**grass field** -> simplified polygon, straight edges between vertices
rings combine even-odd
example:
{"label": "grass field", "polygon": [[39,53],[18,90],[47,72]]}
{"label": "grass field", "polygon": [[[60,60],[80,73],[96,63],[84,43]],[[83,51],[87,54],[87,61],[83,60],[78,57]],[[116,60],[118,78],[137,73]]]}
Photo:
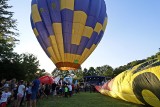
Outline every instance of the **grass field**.
{"label": "grass field", "polygon": [[44,99],[38,101],[37,103],[37,107],[142,107],[141,105],[137,105],[132,103],[130,103],[120,100],[111,98],[111,97],[106,96],[102,95],[99,93],[90,93],[86,92],[88,93],[81,92],[81,93],[76,94],[71,97],[72,98],[56,97],[49,97],[48,99],[44,98]]}

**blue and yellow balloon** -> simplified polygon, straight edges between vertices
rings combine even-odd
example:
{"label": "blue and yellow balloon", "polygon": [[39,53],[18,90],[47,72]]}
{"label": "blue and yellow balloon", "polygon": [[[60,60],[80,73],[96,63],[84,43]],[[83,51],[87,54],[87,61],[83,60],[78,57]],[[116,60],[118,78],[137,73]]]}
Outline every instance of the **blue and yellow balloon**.
{"label": "blue and yellow balloon", "polygon": [[41,46],[50,59],[51,59],[58,69],[62,70],[77,69],[80,67],[80,66],[88,57],[94,50],[95,49],[102,38],[107,24],[107,20],[106,7],[104,0],[32,0],[31,18],[31,22],[32,28]]}

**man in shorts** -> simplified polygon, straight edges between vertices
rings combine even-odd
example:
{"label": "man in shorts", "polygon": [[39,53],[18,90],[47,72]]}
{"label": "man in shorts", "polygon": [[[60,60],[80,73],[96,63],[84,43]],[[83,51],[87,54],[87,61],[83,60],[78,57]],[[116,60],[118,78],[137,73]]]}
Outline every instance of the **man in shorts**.
{"label": "man in shorts", "polygon": [[38,75],[35,80],[33,80],[32,84],[32,88],[31,101],[33,106],[31,107],[36,107],[36,101],[39,88],[40,82],[38,78]]}

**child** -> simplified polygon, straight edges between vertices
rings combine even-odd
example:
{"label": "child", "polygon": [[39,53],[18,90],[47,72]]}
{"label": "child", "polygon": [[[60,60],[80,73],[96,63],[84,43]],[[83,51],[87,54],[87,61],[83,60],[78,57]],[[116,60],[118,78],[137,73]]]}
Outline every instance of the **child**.
{"label": "child", "polygon": [[66,84],[65,86],[65,96],[67,99],[68,95],[68,88]]}

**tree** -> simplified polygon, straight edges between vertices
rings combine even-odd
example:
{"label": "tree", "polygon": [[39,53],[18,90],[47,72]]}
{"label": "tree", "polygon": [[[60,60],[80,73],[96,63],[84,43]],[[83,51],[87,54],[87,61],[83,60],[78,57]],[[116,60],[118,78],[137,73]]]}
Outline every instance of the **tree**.
{"label": "tree", "polygon": [[101,67],[96,67],[96,69],[95,69],[97,73],[98,76],[102,76],[103,74]]}
{"label": "tree", "polygon": [[2,62],[2,60],[7,58],[7,59],[12,57],[13,54],[12,53],[14,47],[18,40],[17,41],[16,36],[20,35],[16,32],[17,31],[16,22],[18,20],[16,20],[12,18],[14,13],[7,10],[9,9],[13,6],[10,6],[7,4],[8,0],[0,0],[0,59]]}
{"label": "tree", "polygon": [[39,61],[37,60],[37,56],[36,58],[33,54],[25,53],[27,54],[21,54],[20,57],[21,61],[20,59],[20,63],[23,68],[23,70],[22,70],[26,77],[26,79],[30,80],[34,79],[36,73],[39,69],[38,70],[39,65]]}
{"label": "tree", "polygon": [[87,76],[96,76],[97,74],[96,73],[96,69],[95,71],[94,67],[90,67],[87,74],[89,75]]}
{"label": "tree", "polygon": [[35,74],[39,69],[38,70],[39,64],[39,62],[36,57],[32,54],[21,54],[21,55],[14,53],[12,56],[12,58],[10,60],[6,59],[0,62],[0,73],[1,71],[0,79],[7,78],[5,79],[10,79],[15,78],[19,80],[23,79],[24,80],[28,80],[28,81],[33,79],[35,75]]}
{"label": "tree", "polygon": [[7,10],[13,7],[11,6],[10,6],[7,4],[8,0],[0,0],[0,38],[3,39],[9,39],[13,41],[14,41],[18,40],[13,36],[17,36],[19,34],[14,31],[18,31],[17,30],[16,24],[17,20],[13,19],[13,15],[14,13]]}
{"label": "tree", "polygon": [[153,55],[147,58],[148,61],[152,60],[156,58],[156,55]]}
{"label": "tree", "polygon": [[158,52],[159,53],[156,53],[157,58],[160,62],[160,52]]}
{"label": "tree", "polygon": [[87,75],[88,71],[87,68],[84,68],[83,72],[83,76],[89,76]]}
{"label": "tree", "polygon": [[108,65],[105,65],[101,67],[96,68],[98,69],[97,73],[98,71],[99,76],[110,76],[110,78],[113,74],[113,68],[112,67]]}
{"label": "tree", "polygon": [[83,72],[81,68],[76,70],[72,73],[77,76],[76,77],[75,79],[80,81],[84,81],[83,80],[84,77]]}

